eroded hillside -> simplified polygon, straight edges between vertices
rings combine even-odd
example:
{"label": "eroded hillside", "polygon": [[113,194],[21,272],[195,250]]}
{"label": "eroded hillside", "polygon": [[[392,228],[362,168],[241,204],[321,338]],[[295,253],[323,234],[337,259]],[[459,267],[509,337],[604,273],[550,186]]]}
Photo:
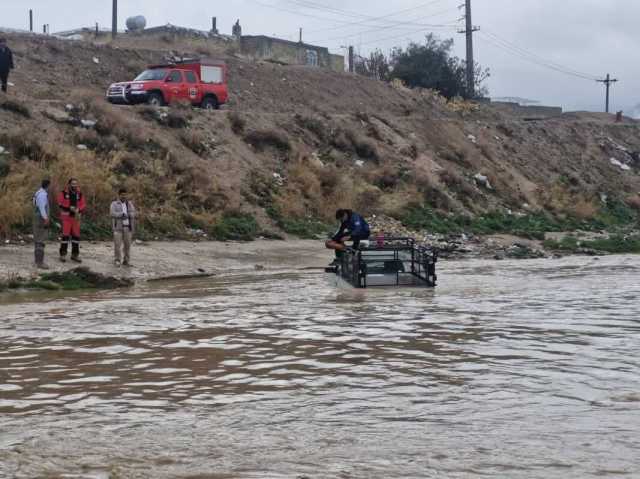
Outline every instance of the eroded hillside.
{"label": "eroded hillside", "polygon": [[[0,144],[5,150],[0,157],[0,234],[6,236],[30,229],[30,198],[42,176],[52,176],[58,188],[70,176],[78,177],[89,200],[85,231],[100,236],[108,231],[107,209],[117,187],[126,185],[143,213],[143,234],[162,237],[183,236],[196,229],[219,238],[291,234],[309,235],[322,230],[337,206],[350,207],[368,214],[382,214],[402,219],[419,207],[424,211],[471,216],[489,212],[533,213],[546,212],[559,217],[590,219],[599,216],[606,198],[636,209],[640,203],[640,140],[638,123],[631,120],[616,124],[609,115],[569,114],[542,121],[526,121],[496,113],[487,106],[449,105],[431,92],[415,91],[346,74],[248,61],[224,52],[186,44],[147,45],[143,48],[72,42],[38,36],[9,35],[17,62],[9,98],[0,97]],[[225,58],[230,67],[231,102],[222,110],[211,112],[180,106],[165,109],[113,106],[104,101],[104,91],[110,82],[131,79],[148,64],[159,63],[175,55],[213,55]]]}

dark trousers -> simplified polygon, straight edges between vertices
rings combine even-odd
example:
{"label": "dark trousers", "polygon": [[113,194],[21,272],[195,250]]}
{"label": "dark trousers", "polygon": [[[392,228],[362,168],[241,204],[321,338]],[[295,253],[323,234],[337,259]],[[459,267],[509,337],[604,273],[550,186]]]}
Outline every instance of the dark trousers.
{"label": "dark trousers", "polygon": [[34,211],[33,222],[34,244],[35,264],[40,265],[44,264],[45,250],[45,245],[48,235],[48,228],[45,224],[38,210]]}
{"label": "dark trousers", "polygon": [[8,79],[9,75],[9,71],[0,71],[0,79],[1,87],[2,91],[6,93],[7,91]]}

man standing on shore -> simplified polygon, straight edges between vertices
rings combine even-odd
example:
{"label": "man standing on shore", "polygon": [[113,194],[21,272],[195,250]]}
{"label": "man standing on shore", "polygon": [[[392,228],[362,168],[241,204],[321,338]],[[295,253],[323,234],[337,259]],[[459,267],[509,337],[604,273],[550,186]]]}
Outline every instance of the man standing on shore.
{"label": "man standing on shore", "polygon": [[12,52],[6,43],[6,39],[0,37],[0,78],[1,88],[4,93],[7,93],[8,79],[10,71],[14,68],[13,56]]}
{"label": "man standing on shore", "polygon": [[118,266],[121,264],[125,266],[130,266],[130,250],[133,236],[136,213],[133,203],[127,199],[127,189],[121,188],[118,193],[118,199],[112,202],[110,209],[114,237],[115,265]]}
{"label": "man standing on shore", "polygon": [[78,186],[78,182],[75,178],[71,178],[68,183],[66,188],[58,195],[58,205],[60,209],[62,228],[62,241],[60,247],[60,261],[66,262],[69,241],[72,245],[71,260],[78,263],[82,262],[79,256],[80,252],[80,216],[84,212],[86,204],[84,196]]}
{"label": "man standing on shore", "polygon": [[34,207],[33,224],[33,228],[35,251],[34,250],[36,267],[40,269],[50,269],[44,261],[45,251],[45,245],[48,235],[48,230],[50,223],[48,191],[50,184],[50,180],[44,179],[41,184],[41,188],[34,194],[32,202]]}

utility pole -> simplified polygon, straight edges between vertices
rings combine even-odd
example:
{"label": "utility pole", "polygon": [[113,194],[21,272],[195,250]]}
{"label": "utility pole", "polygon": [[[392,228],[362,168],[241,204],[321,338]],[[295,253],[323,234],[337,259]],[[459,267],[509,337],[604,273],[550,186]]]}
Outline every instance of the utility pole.
{"label": "utility pole", "polygon": [[303,43],[303,30],[301,27],[299,30],[299,43]]}
{"label": "utility pole", "polygon": [[609,113],[610,97],[610,88],[612,83],[614,83],[618,82],[618,79],[611,79],[610,74],[607,74],[606,79],[602,80],[596,80],[597,82],[604,83],[606,87],[606,105],[605,109],[606,113]]}
{"label": "utility pole", "polygon": [[30,32],[33,33],[33,11],[31,8],[29,11],[29,18]]}
{"label": "utility pole", "polygon": [[118,0],[113,0],[112,15],[112,39],[115,39],[117,35],[118,19]]}
{"label": "utility pole", "polygon": [[471,0],[465,0],[465,4],[460,6],[460,8],[465,8],[465,15],[464,17],[466,22],[465,29],[458,32],[466,34],[466,68],[467,94],[469,99],[473,99],[475,96],[475,70],[473,40],[473,33],[479,30],[479,27],[474,27],[472,21],[471,4]]}
{"label": "utility pole", "polygon": [[349,46],[348,52],[349,66],[349,71],[350,73],[354,73],[355,71],[354,58],[354,48],[353,46]]}

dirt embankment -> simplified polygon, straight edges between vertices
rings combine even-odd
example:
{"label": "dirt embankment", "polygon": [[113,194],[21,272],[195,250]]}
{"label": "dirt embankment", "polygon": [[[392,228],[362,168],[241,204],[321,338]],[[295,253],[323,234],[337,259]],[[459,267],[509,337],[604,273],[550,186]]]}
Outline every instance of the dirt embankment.
{"label": "dirt embankment", "polygon": [[371,214],[403,218],[410,206],[425,205],[439,212],[472,215],[495,211],[524,214],[540,211],[586,219],[596,216],[604,199],[616,197],[631,207],[640,206],[640,139],[638,123],[631,120],[616,125],[610,116],[572,114],[533,123],[499,114],[486,107],[452,107],[430,92],[409,90],[355,76],[305,68],[253,62],[213,50],[209,53],[225,57],[230,67],[231,102],[222,111],[208,112],[181,107],[157,112],[147,107],[116,107],[105,103],[103,93],[110,82],[131,79],[147,65],[179,54],[208,54],[200,44],[195,52],[181,44],[146,45],[146,49],[65,41],[41,36],[8,35],[18,63],[9,100],[0,99],[0,231],[0,236],[9,237],[29,230],[31,196],[42,176],[52,176],[58,189],[70,175],[78,177],[89,199],[84,232],[93,238],[108,235],[107,209],[117,187],[126,185],[142,213],[140,234],[145,238],[204,236],[222,239],[296,235],[310,236],[323,230],[337,204]]}

